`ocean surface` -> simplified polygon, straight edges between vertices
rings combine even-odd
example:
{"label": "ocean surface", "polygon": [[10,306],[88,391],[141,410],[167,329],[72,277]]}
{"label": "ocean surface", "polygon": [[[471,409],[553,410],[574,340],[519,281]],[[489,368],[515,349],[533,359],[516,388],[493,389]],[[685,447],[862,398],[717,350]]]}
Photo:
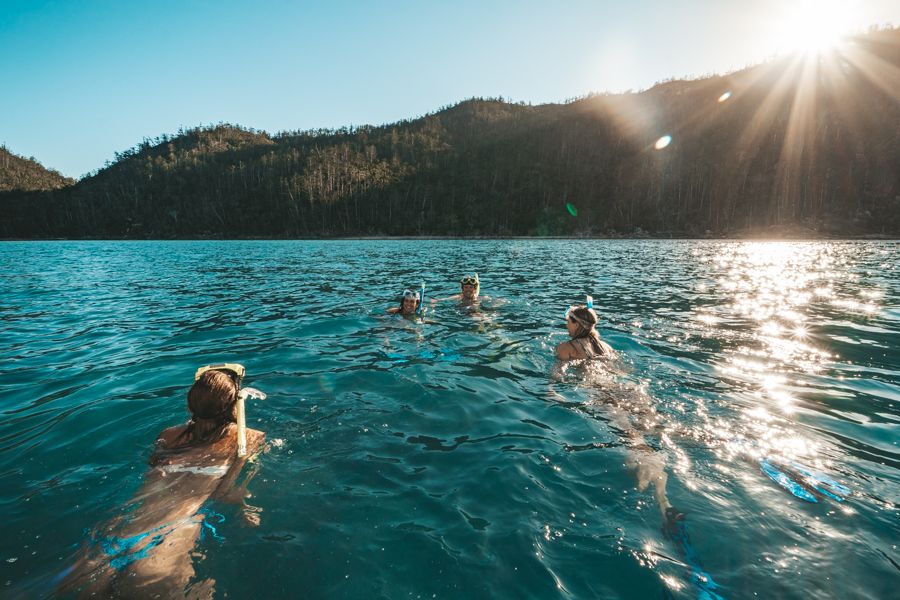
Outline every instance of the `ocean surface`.
{"label": "ocean surface", "polygon": [[[99,526],[120,514],[141,483],[158,431],[187,420],[185,397],[197,366],[227,360],[247,366],[246,384],[267,392],[268,400],[248,403],[248,424],[266,432],[270,446],[248,486],[261,523],[249,527],[233,505],[212,503],[218,534],[205,536],[190,555],[199,579],[211,579],[217,598],[888,598],[900,587],[900,243],[597,240],[397,241],[47,242],[0,244],[0,500],[4,522],[0,542],[0,596],[14,598],[46,597]],[[553,348],[566,339],[563,312],[592,294],[602,336],[619,352],[616,360],[560,365]],[[457,293],[460,276],[478,271],[484,297],[478,311],[439,301],[421,320],[385,315],[404,289],[426,283],[426,301]]]}

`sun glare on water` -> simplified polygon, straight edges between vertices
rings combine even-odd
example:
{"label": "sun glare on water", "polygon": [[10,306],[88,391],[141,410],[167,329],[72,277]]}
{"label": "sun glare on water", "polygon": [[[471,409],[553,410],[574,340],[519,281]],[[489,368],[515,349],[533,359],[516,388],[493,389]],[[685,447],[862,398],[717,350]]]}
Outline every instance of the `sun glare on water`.
{"label": "sun glare on water", "polygon": [[781,14],[774,17],[776,24],[775,44],[777,52],[790,52],[799,51],[811,54],[819,54],[832,49],[840,43],[843,37],[851,33],[854,20],[854,9],[857,3],[853,0],[796,0],[783,3]]}

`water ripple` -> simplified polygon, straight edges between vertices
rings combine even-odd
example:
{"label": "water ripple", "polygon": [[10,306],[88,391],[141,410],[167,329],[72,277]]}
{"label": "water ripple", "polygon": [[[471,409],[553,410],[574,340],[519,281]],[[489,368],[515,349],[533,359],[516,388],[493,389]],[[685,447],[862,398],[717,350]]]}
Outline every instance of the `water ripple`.
{"label": "water ripple", "polygon": [[[224,506],[223,545],[201,544],[197,568],[215,580],[219,593],[247,597],[262,588],[291,598],[297,589],[312,597],[693,597],[713,590],[725,597],[888,597],[896,587],[900,398],[900,245],[890,242],[504,241],[164,242],[6,243],[0,246],[0,393],[0,503],[7,518],[2,550],[5,584],[13,596],[44,595],[89,528],[113,516],[138,487],[157,431],[185,419],[185,394],[197,365],[223,361],[244,362],[249,384],[267,391],[268,401],[251,405],[249,419],[275,442],[251,487],[263,521],[257,530],[242,528]],[[556,365],[552,349],[565,338],[561,313],[588,293],[594,296],[604,336],[621,354],[610,364]],[[427,299],[451,295],[460,275],[478,271],[490,300],[475,314],[444,301],[416,322],[383,314],[402,289],[427,282]],[[665,502],[685,513],[689,539],[664,519]]]}

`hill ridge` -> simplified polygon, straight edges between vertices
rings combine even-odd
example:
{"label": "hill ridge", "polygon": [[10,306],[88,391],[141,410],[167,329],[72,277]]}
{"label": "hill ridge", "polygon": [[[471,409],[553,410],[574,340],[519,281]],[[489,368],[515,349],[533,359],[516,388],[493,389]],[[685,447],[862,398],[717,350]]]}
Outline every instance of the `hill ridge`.
{"label": "hill ridge", "polygon": [[382,235],[614,235],[647,232],[663,235],[720,235],[749,230],[795,229],[821,235],[900,234],[900,127],[884,126],[900,120],[900,31],[875,31],[826,61],[789,57],[732,73],[691,80],[669,80],[636,94],[595,94],[566,103],[531,105],[488,98],[471,98],[423,116],[384,125],[270,134],[232,124],[201,127],[143,142],[98,171],[66,189],[39,194],[5,193],[0,200],[12,218],[0,226],[0,236],[11,237],[290,237]]}

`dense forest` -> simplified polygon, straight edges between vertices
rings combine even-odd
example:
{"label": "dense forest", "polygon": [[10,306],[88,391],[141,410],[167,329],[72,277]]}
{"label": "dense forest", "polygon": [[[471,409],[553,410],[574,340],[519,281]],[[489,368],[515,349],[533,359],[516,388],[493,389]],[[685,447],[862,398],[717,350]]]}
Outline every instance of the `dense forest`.
{"label": "dense forest", "polygon": [[566,103],[534,106],[495,99],[471,99],[424,117],[383,126],[271,134],[226,124],[183,131],[143,142],[98,171],[66,187],[44,183],[8,186],[0,169],[1,238],[57,238],[315,237],[385,235],[486,236],[608,235],[713,236],[754,234],[845,235],[900,235],[900,28],[870,32],[833,54],[789,56],[727,75],[665,82],[639,93],[594,95]]}

